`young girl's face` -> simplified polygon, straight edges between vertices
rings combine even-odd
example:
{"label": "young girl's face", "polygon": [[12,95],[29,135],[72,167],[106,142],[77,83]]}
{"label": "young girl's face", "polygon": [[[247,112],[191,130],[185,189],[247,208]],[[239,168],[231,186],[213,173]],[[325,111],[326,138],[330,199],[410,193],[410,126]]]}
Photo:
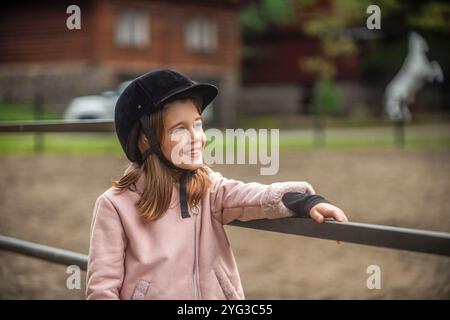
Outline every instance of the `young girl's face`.
{"label": "young girl's face", "polygon": [[178,100],[165,105],[164,118],[164,131],[163,140],[161,144],[161,149],[165,157],[177,166],[184,169],[193,170],[203,166],[203,152],[206,141],[206,137],[203,129],[201,116],[196,107],[191,100]]}

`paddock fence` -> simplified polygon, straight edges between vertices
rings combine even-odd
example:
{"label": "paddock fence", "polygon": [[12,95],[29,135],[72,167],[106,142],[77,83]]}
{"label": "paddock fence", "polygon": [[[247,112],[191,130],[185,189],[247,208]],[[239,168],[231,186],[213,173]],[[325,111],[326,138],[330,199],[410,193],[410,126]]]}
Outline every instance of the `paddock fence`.
{"label": "paddock fence", "polygon": [[[343,223],[328,219],[320,224],[310,219],[293,217],[278,219],[263,219],[243,222],[235,221],[229,224],[233,226],[309,237],[330,240],[337,240],[350,243],[429,254],[445,256],[450,257],[450,233],[363,223],[351,222]],[[68,121],[51,120],[45,121],[0,122],[0,133],[39,133],[62,132],[114,132],[114,124],[112,120],[90,120]],[[88,259],[87,255],[2,235],[0,235],[0,249],[25,255],[48,261],[65,265],[76,265],[86,271]]]}

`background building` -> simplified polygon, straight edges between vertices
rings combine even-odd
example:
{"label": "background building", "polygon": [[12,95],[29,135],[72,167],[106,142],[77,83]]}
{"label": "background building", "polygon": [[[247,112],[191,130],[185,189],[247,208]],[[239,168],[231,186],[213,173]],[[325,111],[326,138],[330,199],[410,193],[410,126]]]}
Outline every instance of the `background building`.
{"label": "background building", "polygon": [[131,79],[147,71],[163,67],[176,69],[198,80],[212,82],[220,87],[221,94],[214,107],[214,120],[224,125],[234,121],[236,92],[239,84],[240,33],[238,15],[239,1],[232,0],[158,1],[141,0],[131,1],[109,0],[75,1],[81,10],[81,30],[69,30],[66,26],[66,21],[70,15],[66,11],[73,1],[25,1],[4,3],[0,16],[0,100],[11,102],[30,102],[38,92],[46,105],[52,105],[61,112],[71,98],[82,95],[95,94],[115,88],[120,82]]}

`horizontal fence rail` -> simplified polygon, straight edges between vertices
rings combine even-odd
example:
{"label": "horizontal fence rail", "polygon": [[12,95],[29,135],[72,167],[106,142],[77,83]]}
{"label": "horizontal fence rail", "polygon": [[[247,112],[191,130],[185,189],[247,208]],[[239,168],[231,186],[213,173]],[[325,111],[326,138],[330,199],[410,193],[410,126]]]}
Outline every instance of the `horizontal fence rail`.
{"label": "horizontal fence rail", "polygon": [[25,121],[0,122],[0,132],[4,133],[21,132],[27,133],[50,132],[114,132],[114,121],[112,120],[83,120],[67,121],[59,120]]}
{"label": "horizontal fence rail", "polygon": [[310,219],[291,217],[293,218],[285,218],[268,220],[264,219],[244,222],[238,221],[233,221],[230,225],[249,228],[310,237],[332,240],[337,240],[351,243],[396,249],[441,255],[450,256],[450,233],[413,229],[388,226],[351,222],[337,222],[333,220],[326,220],[321,224]]}
{"label": "horizontal fence rail", "polygon": [[64,265],[77,265],[83,270],[87,270],[87,264],[88,258],[86,255],[71,251],[40,244],[11,237],[0,235],[0,249],[3,250],[22,254]]}
{"label": "horizontal fence rail", "polygon": [[[438,232],[369,224],[350,222],[345,223],[327,220],[320,224],[310,219],[291,217],[293,218],[270,219],[263,219],[243,222],[235,221],[228,225],[234,226],[297,235],[330,240],[337,240],[351,243],[396,249],[447,256],[450,256],[450,233]],[[66,265],[78,265],[82,270],[86,270],[88,258],[82,254],[18,239],[0,235],[0,249],[14,252]]]}

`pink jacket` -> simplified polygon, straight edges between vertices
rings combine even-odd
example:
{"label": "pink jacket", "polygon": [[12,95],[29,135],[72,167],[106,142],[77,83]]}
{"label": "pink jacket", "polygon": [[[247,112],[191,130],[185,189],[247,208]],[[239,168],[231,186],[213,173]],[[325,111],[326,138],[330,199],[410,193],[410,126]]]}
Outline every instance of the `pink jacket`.
{"label": "pink jacket", "polygon": [[[87,299],[244,299],[244,294],[235,260],[223,226],[236,219],[243,221],[266,218],[270,219],[291,216],[295,214],[285,207],[281,201],[282,194],[290,191],[315,193],[311,185],[305,182],[286,182],[267,185],[256,183],[247,183],[225,178],[219,173],[210,171],[212,185],[199,206],[190,208],[191,217],[184,219],[180,215],[178,184],[174,184],[173,194],[170,208],[159,220],[147,222],[140,218],[134,205],[139,197],[139,193],[128,190],[120,194],[111,188],[98,197],[95,206],[91,228],[91,237],[87,275]],[[142,177],[137,184],[137,192],[142,191]]]}

